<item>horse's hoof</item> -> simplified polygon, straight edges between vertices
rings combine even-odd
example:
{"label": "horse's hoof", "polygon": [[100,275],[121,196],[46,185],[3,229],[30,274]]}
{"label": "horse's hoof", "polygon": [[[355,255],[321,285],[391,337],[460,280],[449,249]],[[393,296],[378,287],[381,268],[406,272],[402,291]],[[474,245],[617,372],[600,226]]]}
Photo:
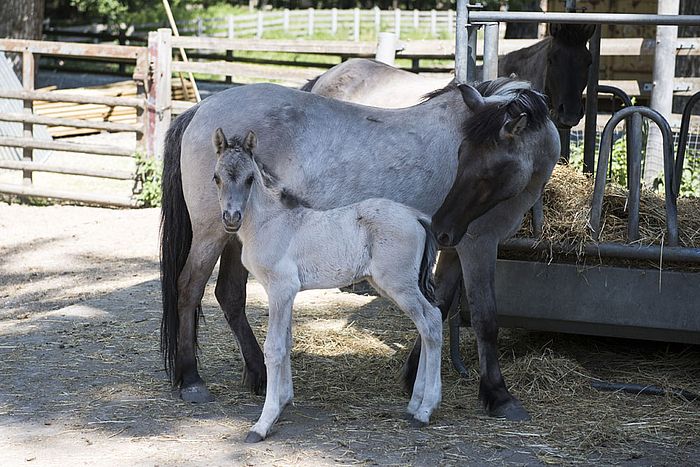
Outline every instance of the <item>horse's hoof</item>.
{"label": "horse's hoof", "polygon": [[247,435],[245,439],[245,443],[251,444],[260,442],[264,440],[264,437],[262,436],[258,433],[254,431],[250,431]]}
{"label": "horse's hoof", "polygon": [[410,426],[415,429],[420,429],[428,426],[428,422],[421,421],[414,417],[412,417],[409,422]]}
{"label": "horse's hoof", "polygon": [[197,403],[202,403],[211,402],[215,400],[214,396],[208,390],[203,382],[199,382],[192,385],[180,388],[179,393],[180,398],[186,402]]}
{"label": "horse's hoof", "polygon": [[256,369],[252,369],[247,365],[245,365],[243,371],[243,384],[252,392],[257,395],[264,395],[266,387],[266,370],[263,365],[261,372]]}
{"label": "horse's hoof", "polygon": [[511,421],[528,421],[532,419],[529,414],[517,399],[513,398],[507,402],[489,411],[489,415],[492,417],[502,418]]}

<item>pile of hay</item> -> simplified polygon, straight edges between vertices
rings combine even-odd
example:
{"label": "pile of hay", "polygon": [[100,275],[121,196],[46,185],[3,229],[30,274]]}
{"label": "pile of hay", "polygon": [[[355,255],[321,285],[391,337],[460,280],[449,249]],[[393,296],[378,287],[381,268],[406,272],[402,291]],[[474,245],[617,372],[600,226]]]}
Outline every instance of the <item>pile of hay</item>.
{"label": "pile of hay", "polygon": [[[544,222],[542,239],[554,243],[572,244],[578,246],[577,250],[581,252],[584,244],[594,242],[589,221],[590,208],[593,190],[593,178],[583,174],[568,165],[557,165],[545,189],[543,198],[544,206]],[[601,220],[600,242],[627,243],[627,232],[628,218],[627,201],[628,191],[623,187],[609,182],[606,187]],[[640,245],[666,245],[666,219],[664,197],[660,194],[650,190],[642,190],[640,206],[639,240],[633,243]],[[700,247],[700,198],[679,198],[678,203],[679,238],[681,246],[692,247]],[[533,237],[529,213],[517,237]]]}

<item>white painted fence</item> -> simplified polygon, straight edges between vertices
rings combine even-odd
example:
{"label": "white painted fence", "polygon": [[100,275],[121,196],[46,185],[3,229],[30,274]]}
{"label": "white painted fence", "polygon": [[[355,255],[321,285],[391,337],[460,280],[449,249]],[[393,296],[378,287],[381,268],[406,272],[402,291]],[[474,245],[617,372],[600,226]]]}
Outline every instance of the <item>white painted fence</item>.
{"label": "white painted fence", "polygon": [[[375,38],[380,31],[393,32],[400,38],[402,32],[417,31],[429,36],[448,38],[454,36],[455,12],[451,10],[444,11],[394,10],[381,10],[376,7],[370,10],[352,9],[348,10],[334,9],[317,10],[312,8],[305,10],[282,10],[258,11],[252,14],[242,15],[230,15],[224,18],[198,18],[193,20],[178,22],[179,29],[182,34],[204,36],[235,38],[262,38],[283,33],[295,35],[301,37],[323,32],[340,39],[349,39],[357,41],[369,34]],[[152,23],[134,26],[137,31],[151,29],[159,25]]]}

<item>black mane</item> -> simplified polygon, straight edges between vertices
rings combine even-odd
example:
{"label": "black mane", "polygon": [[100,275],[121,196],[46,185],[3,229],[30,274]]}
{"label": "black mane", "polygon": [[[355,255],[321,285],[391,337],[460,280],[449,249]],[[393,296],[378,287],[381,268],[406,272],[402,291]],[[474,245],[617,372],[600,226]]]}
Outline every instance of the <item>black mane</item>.
{"label": "black mane", "polygon": [[[464,135],[467,140],[476,145],[492,145],[497,143],[500,131],[507,118],[514,118],[525,112],[527,118],[526,132],[539,130],[549,119],[549,111],[546,96],[532,89],[519,89],[510,91],[503,97],[509,100],[491,102],[487,101],[481,108],[476,110],[464,123]],[[499,78],[495,80],[481,83],[475,87],[484,97],[499,95],[499,91],[516,80],[509,78]]]}

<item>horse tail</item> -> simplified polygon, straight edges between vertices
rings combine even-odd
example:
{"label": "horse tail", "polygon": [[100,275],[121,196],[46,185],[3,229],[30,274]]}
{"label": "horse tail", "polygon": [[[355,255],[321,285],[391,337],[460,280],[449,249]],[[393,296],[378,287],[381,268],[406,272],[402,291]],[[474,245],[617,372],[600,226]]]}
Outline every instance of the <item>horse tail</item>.
{"label": "horse tail", "polygon": [[166,371],[171,378],[175,378],[174,370],[179,322],[178,309],[178,279],[187,259],[192,241],[192,227],[183,192],[180,161],[182,136],[197,111],[197,105],[178,116],[173,122],[166,133],[163,160],[162,188],[160,268],[163,313],[161,323],[160,349],[162,354]]}
{"label": "horse tail", "polygon": [[423,226],[426,235],[424,248],[419,273],[419,288],[429,302],[434,303],[435,299],[433,269],[436,260],[437,252],[437,242],[431,227],[431,223],[429,219],[419,216],[418,221]]}
{"label": "horse tail", "polygon": [[318,80],[322,75],[319,75],[314,78],[310,80],[309,80],[299,89],[302,91],[311,92],[314,86]]}

